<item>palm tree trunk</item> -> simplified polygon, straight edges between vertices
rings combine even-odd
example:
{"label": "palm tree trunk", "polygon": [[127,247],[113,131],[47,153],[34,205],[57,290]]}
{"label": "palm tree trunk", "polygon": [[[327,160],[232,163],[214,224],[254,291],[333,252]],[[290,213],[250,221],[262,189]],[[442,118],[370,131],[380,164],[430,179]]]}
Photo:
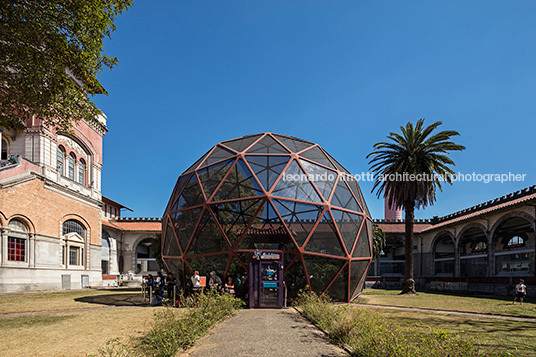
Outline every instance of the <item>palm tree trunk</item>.
{"label": "palm tree trunk", "polygon": [[413,250],[414,224],[414,217],[415,201],[409,201],[404,203],[405,213],[405,276],[403,284],[403,290],[400,294],[412,293],[416,293],[415,287],[414,274]]}

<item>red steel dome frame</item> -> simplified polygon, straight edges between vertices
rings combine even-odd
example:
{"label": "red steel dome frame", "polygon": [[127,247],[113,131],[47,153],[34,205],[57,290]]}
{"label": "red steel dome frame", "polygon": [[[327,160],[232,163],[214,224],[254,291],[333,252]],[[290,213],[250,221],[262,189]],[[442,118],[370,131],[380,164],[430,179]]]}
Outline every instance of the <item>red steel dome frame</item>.
{"label": "red steel dome frame", "polygon": [[372,220],[358,184],[352,175],[317,144],[280,134],[262,133],[218,143],[179,177],[162,219],[162,257],[168,269],[178,273],[181,282],[195,270],[216,270],[225,277],[248,272],[248,259],[250,252],[260,249],[276,249],[285,253],[285,279],[292,292],[307,285],[316,293],[326,293],[339,301],[351,301],[361,293],[372,258]]}

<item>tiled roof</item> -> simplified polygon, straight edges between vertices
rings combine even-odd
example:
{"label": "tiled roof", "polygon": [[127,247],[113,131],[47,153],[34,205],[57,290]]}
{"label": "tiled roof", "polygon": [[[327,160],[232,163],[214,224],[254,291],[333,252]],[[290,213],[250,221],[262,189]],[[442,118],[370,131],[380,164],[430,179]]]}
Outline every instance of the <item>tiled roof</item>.
{"label": "tiled roof", "polygon": [[[434,230],[455,223],[473,218],[479,216],[527,202],[536,200],[536,185],[509,194],[471,207],[442,217],[435,217],[431,219],[419,220],[415,220],[415,225],[414,232],[419,233]],[[394,221],[380,220],[373,221],[386,233],[405,233],[404,220]]]}
{"label": "tiled roof", "polygon": [[[531,200],[536,200],[536,191],[534,193],[511,199],[505,199],[506,197],[510,198],[514,194],[510,194],[486,203],[475,206],[462,211],[457,212],[447,216],[441,217],[439,222],[428,228],[425,230],[427,231],[443,227],[455,223],[492,212],[524,203]],[[497,203],[495,204],[490,204],[487,208],[484,205],[491,203]],[[485,208],[481,208],[483,205]]]}
{"label": "tiled roof", "polygon": [[108,221],[104,220],[102,221],[103,226],[107,226],[115,229],[127,231],[161,231],[162,225],[160,219],[154,219],[150,220],[146,219],[144,220],[140,219],[130,220],[121,219],[119,220]]}
{"label": "tiled roof", "polygon": [[[375,222],[381,230],[385,233],[405,233],[405,224],[403,221],[397,222],[392,222],[380,220],[376,220]],[[420,233],[433,225],[429,222],[423,223],[415,222],[414,227],[414,233]]]}

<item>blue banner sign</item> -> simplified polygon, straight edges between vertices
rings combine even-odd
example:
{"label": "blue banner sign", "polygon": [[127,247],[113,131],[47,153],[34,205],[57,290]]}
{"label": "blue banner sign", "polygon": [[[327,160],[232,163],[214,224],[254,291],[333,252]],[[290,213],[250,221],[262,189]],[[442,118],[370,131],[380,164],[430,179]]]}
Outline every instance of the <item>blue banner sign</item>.
{"label": "blue banner sign", "polygon": [[263,281],[263,288],[277,288],[278,286],[277,287],[277,282]]}

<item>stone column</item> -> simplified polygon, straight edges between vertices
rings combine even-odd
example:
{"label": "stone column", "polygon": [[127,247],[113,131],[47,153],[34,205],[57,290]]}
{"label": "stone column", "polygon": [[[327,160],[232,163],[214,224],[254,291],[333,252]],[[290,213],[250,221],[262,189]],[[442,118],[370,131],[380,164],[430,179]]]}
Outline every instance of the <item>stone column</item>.
{"label": "stone column", "polygon": [[118,259],[117,248],[117,240],[114,238],[109,237],[111,238],[108,238],[110,246],[109,255],[109,275],[119,275]]}
{"label": "stone column", "polygon": [[460,277],[460,253],[459,240],[455,238],[455,243],[454,262],[454,276],[456,277]]}
{"label": "stone column", "polygon": [[495,245],[488,229],[485,233],[486,235],[486,239],[488,246],[487,245],[488,262],[487,277],[491,277],[495,276]]}

